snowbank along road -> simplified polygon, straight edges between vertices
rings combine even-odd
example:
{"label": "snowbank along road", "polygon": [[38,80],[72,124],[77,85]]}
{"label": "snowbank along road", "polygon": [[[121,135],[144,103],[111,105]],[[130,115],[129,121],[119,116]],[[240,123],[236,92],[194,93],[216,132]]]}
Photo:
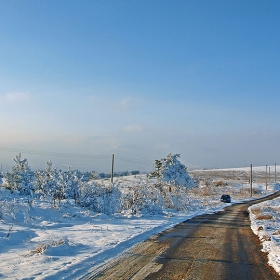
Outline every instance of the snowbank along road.
{"label": "snowbank along road", "polygon": [[253,233],[250,227],[250,222],[247,210],[252,204],[280,196],[278,192],[266,198],[230,206],[223,211],[210,215],[205,215],[197,217],[182,223],[173,228],[152,237],[146,241],[139,244],[127,251],[118,258],[113,260],[96,270],[84,279],[159,279],[221,279],[226,280],[235,279],[271,279],[280,279],[279,275],[267,264],[267,258],[265,254],[261,252],[261,248],[259,240]]}

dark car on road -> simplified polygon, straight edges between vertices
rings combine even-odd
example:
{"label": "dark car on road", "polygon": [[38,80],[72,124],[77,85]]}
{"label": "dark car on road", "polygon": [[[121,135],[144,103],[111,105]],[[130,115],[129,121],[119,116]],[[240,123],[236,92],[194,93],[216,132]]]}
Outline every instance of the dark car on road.
{"label": "dark car on road", "polygon": [[223,202],[230,203],[231,202],[231,198],[230,195],[223,194],[221,197],[220,201]]}

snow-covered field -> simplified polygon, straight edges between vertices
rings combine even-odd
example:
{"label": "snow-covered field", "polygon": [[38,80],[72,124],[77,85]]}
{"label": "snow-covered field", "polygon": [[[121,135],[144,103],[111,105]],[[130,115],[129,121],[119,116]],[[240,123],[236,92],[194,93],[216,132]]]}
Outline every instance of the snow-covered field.
{"label": "snow-covered field", "polygon": [[251,227],[254,233],[258,235],[263,247],[262,251],[268,253],[268,264],[271,265],[280,275],[280,212],[280,197],[272,200],[267,201],[254,205],[249,208],[250,214],[251,223]]}
{"label": "snow-covered field", "polygon": [[[128,248],[146,239],[152,235],[171,227],[194,216],[223,209],[227,204],[222,203],[218,200],[223,192],[229,193],[232,197],[232,203],[250,199],[248,189],[250,184],[234,182],[217,182],[213,180],[212,185],[204,185],[201,181],[201,186],[188,191],[188,200],[184,208],[177,210],[166,208],[160,213],[156,212],[152,215],[146,212],[139,211],[135,214],[130,211],[107,215],[95,212],[85,207],[77,206],[72,199],[63,201],[55,208],[49,201],[39,200],[30,200],[17,194],[12,194],[6,188],[0,188],[0,279],[78,279],[121,253]],[[272,215],[272,219],[255,219],[252,215],[254,230],[266,237],[270,231],[270,238],[265,237],[265,250],[273,252],[274,259],[269,258],[272,265],[280,264],[280,244],[277,239],[280,235],[275,233],[279,227],[277,200],[265,207],[256,206]],[[147,180],[145,175],[118,178],[116,183],[126,188],[135,184]],[[264,196],[275,191],[275,185],[270,185],[266,191],[264,184],[254,183],[254,198]],[[147,181],[146,185],[155,183]]]}

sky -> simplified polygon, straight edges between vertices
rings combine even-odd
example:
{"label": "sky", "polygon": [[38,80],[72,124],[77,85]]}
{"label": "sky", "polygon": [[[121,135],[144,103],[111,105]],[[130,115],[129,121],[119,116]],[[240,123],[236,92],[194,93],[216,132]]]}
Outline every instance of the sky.
{"label": "sky", "polygon": [[14,165],[12,160],[20,151],[32,169],[45,168],[49,159],[60,169],[72,168],[84,171],[111,172],[112,153],[115,157],[114,166],[116,171],[132,170],[151,171],[155,159],[165,158],[168,153],[179,153],[181,162],[189,168],[228,168],[277,163],[280,156],[279,146],[280,134],[279,92],[280,86],[280,2],[276,0],[267,1],[263,0],[170,1],[126,0],[119,1],[95,0],[41,0],[0,0],[0,162],[4,171]]}

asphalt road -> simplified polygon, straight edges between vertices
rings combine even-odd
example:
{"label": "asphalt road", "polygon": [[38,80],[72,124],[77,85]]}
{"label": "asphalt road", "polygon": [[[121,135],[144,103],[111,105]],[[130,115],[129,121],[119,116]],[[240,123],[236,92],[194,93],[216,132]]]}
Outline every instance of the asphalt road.
{"label": "asphalt road", "polygon": [[[271,280],[280,278],[271,267],[267,265],[267,256],[261,252],[261,246],[258,238],[253,233],[250,227],[250,222],[247,210],[250,205],[263,200],[240,204],[236,204],[228,207],[223,211],[213,214],[200,216],[182,223],[173,228],[152,237],[146,241],[139,244],[126,252],[118,258],[96,270],[89,276],[85,279],[115,279],[185,279],[229,280],[234,279]],[[280,195],[277,193],[269,197],[275,197]]]}

